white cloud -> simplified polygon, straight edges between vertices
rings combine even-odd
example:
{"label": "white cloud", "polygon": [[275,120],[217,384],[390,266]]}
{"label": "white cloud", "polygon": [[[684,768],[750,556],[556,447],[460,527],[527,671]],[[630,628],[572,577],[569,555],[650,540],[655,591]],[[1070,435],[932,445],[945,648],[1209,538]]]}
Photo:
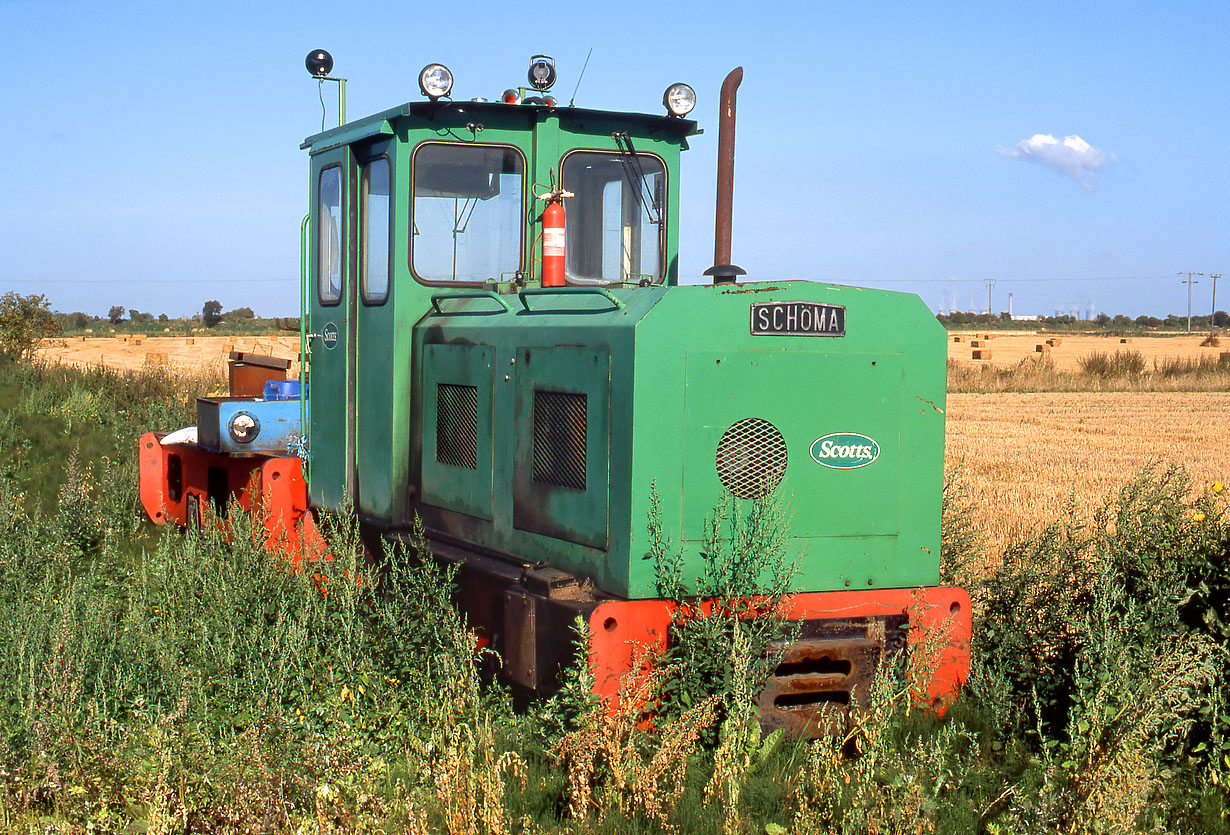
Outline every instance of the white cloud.
{"label": "white cloud", "polygon": [[1087,189],[1092,190],[1094,174],[1115,162],[1116,157],[1089,143],[1078,135],[1069,135],[1060,140],[1050,134],[1036,134],[1031,137],[1021,141],[1014,148],[1000,148],[999,153],[1007,158],[1028,160],[1040,163],[1074,179]]}

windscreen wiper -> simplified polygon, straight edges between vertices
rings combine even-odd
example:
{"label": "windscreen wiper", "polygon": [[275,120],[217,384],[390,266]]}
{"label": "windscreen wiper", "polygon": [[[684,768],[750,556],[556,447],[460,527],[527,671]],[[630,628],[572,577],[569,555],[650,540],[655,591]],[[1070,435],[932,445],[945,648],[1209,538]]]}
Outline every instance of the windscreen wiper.
{"label": "windscreen wiper", "polygon": [[637,193],[638,199],[645,211],[651,223],[656,225],[661,224],[662,220],[660,212],[655,212],[653,193],[639,159],[633,147],[628,132],[614,132],[612,136],[619,150],[625,176],[631,188]]}

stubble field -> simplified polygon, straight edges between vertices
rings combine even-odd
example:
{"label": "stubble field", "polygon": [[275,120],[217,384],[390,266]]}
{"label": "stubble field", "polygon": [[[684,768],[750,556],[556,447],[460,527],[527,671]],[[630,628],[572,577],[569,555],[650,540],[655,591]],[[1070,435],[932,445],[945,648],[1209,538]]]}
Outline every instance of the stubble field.
{"label": "stubble field", "polygon": [[213,376],[224,372],[230,351],[243,351],[292,360],[290,376],[297,379],[299,341],[298,334],[283,335],[239,336],[144,337],[139,335],[107,337],[77,337],[44,340],[37,354],[43,360],[80,368],[101,365],[114,370],[138,371],[151,366],[163,366],[180,372],[197,373]]}
{"label": "stubble field", "polygon": [[1062,517],[1068,501],[1089,513],[1151,462],[1183,464],[1198,486],[1230,478],[1230,392],[1044,392],[1028,393],[954,394],[948,396],[946,461],[949,471],[958,470],[973,502],[975,520],[991,552],[1022,533]]}

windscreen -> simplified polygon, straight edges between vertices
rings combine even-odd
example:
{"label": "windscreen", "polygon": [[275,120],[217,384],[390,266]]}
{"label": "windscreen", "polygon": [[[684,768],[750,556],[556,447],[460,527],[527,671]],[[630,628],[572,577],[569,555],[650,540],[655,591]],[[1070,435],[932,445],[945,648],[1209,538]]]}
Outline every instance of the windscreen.
{"label": "windscreen", "polygon": [[411,265],[414,276],[425,282],[482,282],[511,275],[520,268],[522,247],[523,161],[519,151],[508,147],[432,143],[419,147],[414,156]]}
{"label": "windscreen", "polygon": [[663,216],[666,194],[665,172],[662,160],[646,153],[587,152],[568,153],[562,165],[563,187],[576,196],[565,199],[566,221],[566,276],[574,283],[660,283],[663,279]]}

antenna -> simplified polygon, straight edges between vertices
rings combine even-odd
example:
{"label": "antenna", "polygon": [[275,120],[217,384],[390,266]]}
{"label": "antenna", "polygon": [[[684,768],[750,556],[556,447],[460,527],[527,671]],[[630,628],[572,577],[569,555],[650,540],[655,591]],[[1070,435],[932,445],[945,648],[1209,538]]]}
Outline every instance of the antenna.
{"label": "antenna", "polygon": [[593,47],[591,47],[588,52],[575,88],[569,103],[569,107],[573,107],[575,104],[575,97],[593,51]]}

